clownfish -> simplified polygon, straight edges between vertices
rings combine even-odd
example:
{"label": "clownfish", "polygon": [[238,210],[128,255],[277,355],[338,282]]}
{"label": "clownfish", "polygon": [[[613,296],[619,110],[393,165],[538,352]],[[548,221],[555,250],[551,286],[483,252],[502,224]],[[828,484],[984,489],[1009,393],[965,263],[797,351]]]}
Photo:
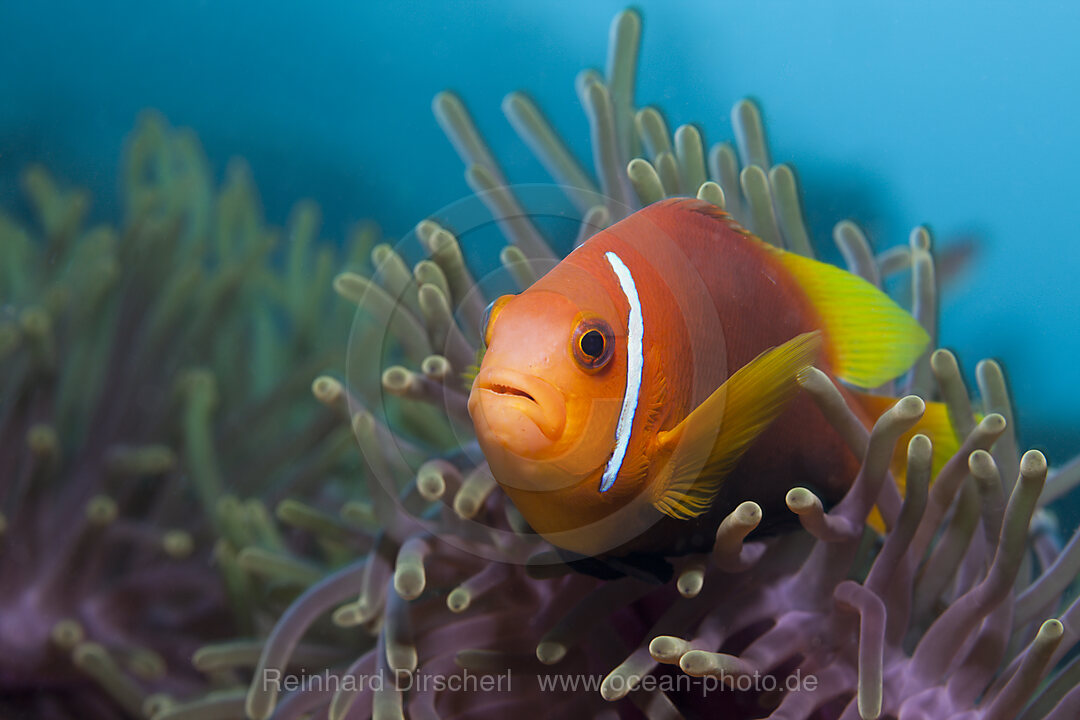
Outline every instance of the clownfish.
{"label": "clownfish", "polygon": [[[840,268],[779,249],[753,236],[719,208],[701,200],[671,199],[655,203],[592,236],[522,293],[500,297],[489,306],[482,329],[486,348],[468,398],[468,409],[490,471],[533,530],[574,558],[625,557],[647,553],[669,556],[707,550],[720,520],[742,501],[755,500],[769,513],[783,508],[785,493],[794,486],[811,487],[831,502],[843,496],[861,464],[797,380],[812,365],[830,376],[855,414],[869,427],[895,400],[853,390],[877,387],[905,373],[925,350],[930,338],[917,321],[874,285]],[[943,405],[929,403],[918,430],[956,443]]]}

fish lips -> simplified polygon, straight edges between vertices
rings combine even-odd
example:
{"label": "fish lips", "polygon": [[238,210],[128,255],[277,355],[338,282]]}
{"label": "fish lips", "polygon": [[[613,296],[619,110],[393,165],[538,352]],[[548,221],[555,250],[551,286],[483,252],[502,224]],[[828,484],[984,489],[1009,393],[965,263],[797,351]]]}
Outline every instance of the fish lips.
{"label": "fish lips", "polygon": [[482,370],[475,378],[467,407],[480,435],[491,435],[495,441],[509,450],[528,457],[547,448],[561,437],[566,423],[566,405],[562,393],[554,386],[541,378],[509,369],[490,367]]}

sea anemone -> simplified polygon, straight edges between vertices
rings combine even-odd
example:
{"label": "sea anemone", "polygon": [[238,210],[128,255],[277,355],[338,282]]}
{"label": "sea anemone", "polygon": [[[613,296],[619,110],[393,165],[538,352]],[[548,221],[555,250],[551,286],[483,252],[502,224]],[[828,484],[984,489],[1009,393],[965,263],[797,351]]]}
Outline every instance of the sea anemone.
{"label": "sea anemone", "polygon": [[[191,653],[203,643],[260,628],[260,606],[275,614],[281,605],[258,573],[283,541],[264,504],[236,496],[276,497],[315,485],[332,492],[334,474],[345,477],[358,471],[350,436],[327,410],[294,400],[307,394],[310,378],[343,352],[349,314],[327,302],[332,268],[351,260],[317,241],[318,211],[309,203],[298,204],[288,226],[284,258],[274,253],[278,234],[264,223],[249,176],[241,163],[232,164],[219,193],[193,133],[173,130],[158,115],[147,113],[128,144],[122,187],[125,218],[118,226],[84,226],[90,203],[86,192],[65,190],[40,167],[29,168],[22,177],[31,212],[0,216],[0,706],[7,717],[141,717],[152,693],[188,694],[205,689],[205,677],[191,668]],[[356,233],[353,249],[363,255],[375,239],[373,227]]]}
{"label": "sea anemone", "polygon": [[[497,488],[471,443],[463,416],[467,367],[472,362],[484,291],[465,265],[459,237],[472,230],[451,210],[419,223],[415,235],[425,255],[410,272],[402,253],[384,245],[376,252],[374,278],[346,271],[333,281],[338,294],[360,306],[346,374],[348,383],[324,375],[314,383],[315,397],[347,418],[364,455],[369,504],[347,503],[343,514],[372,530],[351,529],[329,513],[304,505],[309,535],[323,545],[352,536],[371,546],[365,557],[346,563],[298,557],[288,562],[318,563],[325,570],[281,616],[267,637],[210,645],[195,653],[197,666],[246,675],[248,682],[160,710],[158,720],[196,718],[383,718],[592,716],[670,718],[685,716],[803,720],[837,718],[1066,720],[1080,713],[1079,663],[1062,663],[1080,633],[1080,605],[1064,601],[1080,561],[1080,535],[1059,549],[1044,505],[1080,483],[1080,462],[1051,473],[1041,452],[1018,453],[1004,372],[992,359],[978,364],[979,400],[973,405],[955,357],[943,349],[923,356],[897,389],[906,394],[867,433],[820,372],[806,372],[799,381],[863,462],[850,492],[829,510],[806,488],[792,487],[786,501],[802,528],[773,538],[750,535],[763,522],[760,506],[743,502],[720,524],[711,554],[682,559],[674,582],[660,587],[631,577],[606,582],[572,573],[527,526]],[[662,197],[690,193],[727,210],[766,241],[806,255],[814,254],[791,167],[771,164],[759,110],[744,99],[732,111],[736,140],[706,150],[699,130],[687,124],[670,133],[659,110],[632,105],[641,18],[628,10],[613,23],[606,74],[585,70],[576,83],[590,126],[597,183],[592,180],[527,96],[514,92],[503,105],[510,121],[563,188],[581,223],[577,240]],[[433,102],[436,115],[467,165],[466,178],[510,242],[499,259],[522,287],[557,256],[504,176],[458,97],[443,92]],[[937,292],[930,234],[917,227],[907,244],[876,255],[856,224],[844,220],[833,234],[849,270],[880,286],[888,278],[909,276],[913,312],[936,341]],[[889,473],[895,447],[926,410],[921,396],[945,401],[963,444],[932,478],[934,448],[923,434],[906,442],[908,492],[902,498]],[[363,382],[374,358],[392,363],[380,376],[383,396]],[[867,517],[877,506],[887,528],[883,536],[867,529]],[[455,432],[462,439],[460,453],[445,445]]]}

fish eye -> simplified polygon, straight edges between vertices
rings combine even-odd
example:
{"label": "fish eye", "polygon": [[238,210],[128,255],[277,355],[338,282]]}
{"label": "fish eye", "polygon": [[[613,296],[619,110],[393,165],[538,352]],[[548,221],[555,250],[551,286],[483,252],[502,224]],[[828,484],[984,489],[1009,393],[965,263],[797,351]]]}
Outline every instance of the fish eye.
{"label": "fish eye", "polygon": [[593,358],[597,358],[601,356],[605,347],[605,341],[601,332],[595,329],[591,329],[582,336],[579,342],[582,350],[585,355]]}
{"label": "fish eye", "polygon": [[497,298],[487,305],[481,318],[480,329],[484,342],[485,346],[490,345],[492,329],[499,313],[506,304],[513,296],[511,295],[504,295]]}
{"label": "fish eye", "polygon": [[597,318],[588,318],[579,322],[574,332],[571,343],[573,356],[581,368],[590,372],[595,372],[605,366],[610,360],[614,353],[614,336],[609,324]]}

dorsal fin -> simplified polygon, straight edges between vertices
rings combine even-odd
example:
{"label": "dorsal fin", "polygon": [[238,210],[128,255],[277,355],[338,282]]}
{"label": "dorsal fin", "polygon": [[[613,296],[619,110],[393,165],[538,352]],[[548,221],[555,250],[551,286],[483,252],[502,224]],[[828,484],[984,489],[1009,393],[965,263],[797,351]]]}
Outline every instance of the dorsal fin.
{"label": "dorsal fin", "polygon": [[670,198],[656,203],[678,210],[692,212],[722,223],[729,228],[739,234],[751,237],[756,237],[743,227],[726,211],[706,201],[693,198]]}

